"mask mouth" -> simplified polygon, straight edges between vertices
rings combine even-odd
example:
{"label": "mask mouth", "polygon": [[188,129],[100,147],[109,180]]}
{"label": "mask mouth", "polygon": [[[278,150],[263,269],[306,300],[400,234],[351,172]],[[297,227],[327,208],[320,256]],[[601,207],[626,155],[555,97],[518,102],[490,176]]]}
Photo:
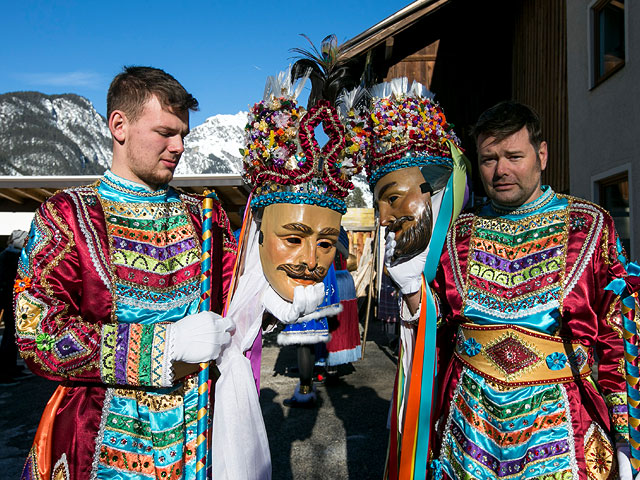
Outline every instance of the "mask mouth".
{"label": "mask mouth", "polygon": [[402,235],[396,236],[396,246],[390,264],[395,265],[407,261],[424,251],[427,247],[431,238],[432,228],[431,208],[426,208],[416,217],[402,217],[386,228],[394,227],[400,229],[395,224],[399,224],[400,228],[410,218],[414,223],[402,231]]}
{"label": "mask mouth", "polygon": [[410,221],[414,221],[416,219],[412,216],[404,216],[397,219],[393,222],[387,226],[387,232],[391,232],[396,233],[402,230],[405,223]]}
{"label": "mask mouth", "polygon": [[327,268],[318,265],[314,270],[309,270],[307,266],[303,264],[282,264],[277,267],[277,269],[285,272],[291,279],[310,281],[317,283],[322,282],[327,272]]}

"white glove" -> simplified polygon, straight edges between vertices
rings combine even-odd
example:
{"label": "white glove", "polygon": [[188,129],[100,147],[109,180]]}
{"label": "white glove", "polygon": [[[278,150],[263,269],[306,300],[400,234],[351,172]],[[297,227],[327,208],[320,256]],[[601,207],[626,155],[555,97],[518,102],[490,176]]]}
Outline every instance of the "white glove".
{"label": "white glove", "polygon": [[295,323],[302,319],[304,316],[315,312],[324,299],[325,293],[325,285],[321,282],[312,285],[295,287],[294,292],[293,302],[289,302],[285,300],[269,285],[263,295],[262,300],[263,306],[280,321],[286,324]]}
{"label": "white glove", "polygon": [[389,232],[386,237],[385,252],[385,265],[389,274],[392,279],[399,287],[402,294],[410,294],[420,291],[422,280],[422,276],[428,252],[428,247],[421,253],[405,261],[392,265],[391,262],[395,249],[396,244],[394,232]]}
{"label": "white glove", "polygon": [[235,323],[228,317],[222,317],[214,312],[206,311],[184,317],[184,318],[170,325],[171,361],[181,361],[194,364],[214,360],[219,356],[222,349],[231,342],[231,333],[235,328]]}
{"label": "white glove", "polygon": [[[619,480],[633,480],[632,468],[630,461],[630,449],[629,445],[620,445],[620,444],[616,446],[617,462],[618,460]],[[636,480],[640,480],[640,473],[638,473],[635,478]]]}

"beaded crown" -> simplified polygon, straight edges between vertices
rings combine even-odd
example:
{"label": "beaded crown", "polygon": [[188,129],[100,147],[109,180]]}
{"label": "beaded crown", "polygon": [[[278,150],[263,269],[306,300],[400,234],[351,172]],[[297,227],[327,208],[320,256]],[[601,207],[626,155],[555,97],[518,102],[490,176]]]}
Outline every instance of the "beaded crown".
{"label": "beaded crown", "polygon": [[[262,100],[254,105],[250,110],[245,131],[245,148],[243,152],[243,177],[246,183],[253,187],[252,208],[259,208],[275,203],[298,203],[313,204],[333,209],[342,213],[346,212],[345,198],[354,186],[350,179],[363,168],[364,156],[354,156],[353,152],[359,150],[351,134],[351,123],[359,120],[346,118],[347,129],[333,104],[326,100],[319,100],[307,110],[297,103],[297,98],[309,75],[304,76],[293,84],[290,68],[277,76],[268,78]],[[321,124],[328,139],[327,143],[320,149],[314,129]]]}
{"label": "beaded crown", "polygon": [[409,89],[408,78],[398,78],[372,87],[369,92],[371,97],[367,121],[370,134],[368,141],[368,153],[366,167],[367,179],[372,191],[380,179],[387,174],[398,169],[416,166],[439,165],[452,168],[453,162],[449,142],[459,146],[459,140],[448,123],[442,109],[433,99],[433,94],[420,83],[414,81]]}

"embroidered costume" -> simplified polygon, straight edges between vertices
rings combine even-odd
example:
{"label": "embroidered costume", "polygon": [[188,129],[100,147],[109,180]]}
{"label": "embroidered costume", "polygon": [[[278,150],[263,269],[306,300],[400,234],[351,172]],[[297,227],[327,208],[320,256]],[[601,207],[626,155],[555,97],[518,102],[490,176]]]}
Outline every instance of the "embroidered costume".
{"label": "embroidered costume", "polygon": [[[604,288],[614,279],[626,276],[617,248],[615,227],[609,214],[596,205],[574,197],[557,194],[545,186],[541,197],[516,209],[504,210],[490,203],[473,213],[461,214],[449,233],[435,287],[442,303],[444,321],[440,329],[441,338],[455,336],[453,351],[443,352],[450,341],[442,343],[439,368],[440,399],[436,425],[438,444],[434,447],[436,477],[462,479],[531,478],[594,479],[617,478],[616,442],[628,443],[627,403],[619,297]],[[597,361],[597,381],[591,374]]]}
{"label": "embroidered costume", "polygon": [[[175,382],[166,325],[198,311],[202,220],[201,199],[165,186],[156,192],[107,172],[95,185],[64,190],[51,197],[38,209],[20,262],[15,297],[17,340],[21,354],[32,371],[50,379],[62,382],[47,405],[22,474],[23,479],[163,478],[170,479],[195,479],[196,408],[197,382],[193,375]],[[212,311],[222,312],[236,255],[236,246],[228,221],[218,201],[213,202],[213,238]]]}

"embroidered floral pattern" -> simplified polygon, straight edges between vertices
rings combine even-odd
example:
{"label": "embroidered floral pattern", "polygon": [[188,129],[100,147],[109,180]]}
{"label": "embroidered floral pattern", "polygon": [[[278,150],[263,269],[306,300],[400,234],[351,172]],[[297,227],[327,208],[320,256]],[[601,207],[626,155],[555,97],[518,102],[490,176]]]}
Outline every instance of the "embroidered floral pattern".
{"label": "embroidered floral pattern", "polygon": [[566,355],[561,352],[554,352],[546,357],[546,363],[549,369],[554,370],[562,370],[565,366],[568,360]]}
{"label": "embroidered floral pattern", "polygon": [[55,338],[50,335],[46,333],[41,333],[36,336],[36,344],[38,349],[42,351],[50,351],[54,344]]}
{"label": "embroidered floral pattern", "polygon": [[14,287],[14,294],[20,293],[31,287],[31,280],[28,276],[24,278],[18,278],[15,280]]}
{"label": "embroidered floral pattern", "polygon": [[471,338],[464,342],[464,351],[468,356],[472,357],[480,353],[482,347],[480,343],[478,343],[475,339]]}

